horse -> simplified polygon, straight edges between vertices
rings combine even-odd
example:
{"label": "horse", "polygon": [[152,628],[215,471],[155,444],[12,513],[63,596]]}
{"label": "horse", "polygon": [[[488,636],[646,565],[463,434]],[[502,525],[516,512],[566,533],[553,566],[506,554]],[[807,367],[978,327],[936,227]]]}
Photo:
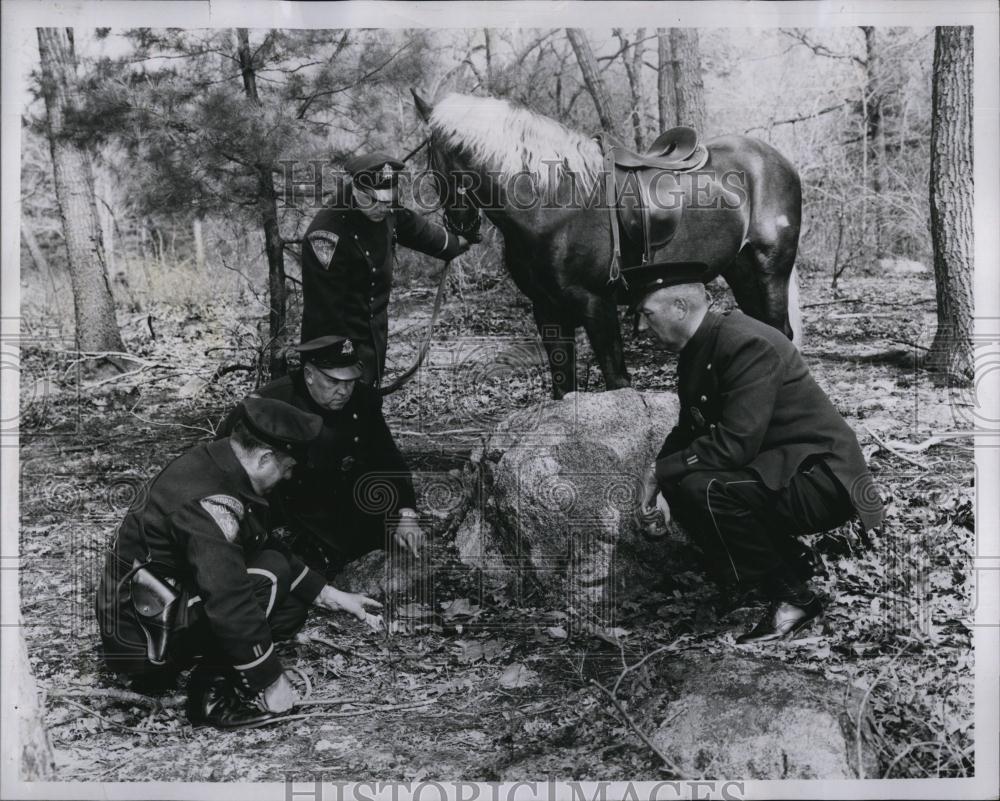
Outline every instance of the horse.
{"label": "horse", "polygon": [[[610,267],[614,253],[611,218],[606,203],[596,199],[606,173],[599,143],[543,115],[497,98],[450,94],[432,106],[411,89],[418,114],[429,127],[428,162],[446,218],[455,230],[471,226],[481,210],[503,235],[504,262],[517,287],[531,300],[534,318],[548,358],[555,400],[575,389],[576,329],[583,326],[608,390],[630,386],[618,316],[619,282]],[[799,330],[795,261],[801,218],[801,186],[795,167],[771,145],[745,135],[724,135],[706,141],[707,161],[697,172],[701,179],[682,184],[684,210],[670,243],[656,253],[654,261],[705,263],[710,278],[722,274],[742,311],[775,327],[796,342]],[[621,255],[627,265],[638,264],[643,252],[642,244],[622,238]],[[725,198],[727,194],[740,202],[704,202],[705,197]],[[742,180],[742,194],[733,191],[732,176]]]}

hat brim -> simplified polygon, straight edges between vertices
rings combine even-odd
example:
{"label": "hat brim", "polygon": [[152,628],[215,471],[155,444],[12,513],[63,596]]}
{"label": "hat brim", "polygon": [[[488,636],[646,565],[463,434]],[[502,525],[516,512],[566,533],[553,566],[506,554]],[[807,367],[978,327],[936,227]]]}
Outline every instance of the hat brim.
{"label": "hat brim", "polygon": [[320,367],[313,363],[311,366],[326,376],[340,381],[354,380],[362,376],[362,370],[359,364],[337,367]]}

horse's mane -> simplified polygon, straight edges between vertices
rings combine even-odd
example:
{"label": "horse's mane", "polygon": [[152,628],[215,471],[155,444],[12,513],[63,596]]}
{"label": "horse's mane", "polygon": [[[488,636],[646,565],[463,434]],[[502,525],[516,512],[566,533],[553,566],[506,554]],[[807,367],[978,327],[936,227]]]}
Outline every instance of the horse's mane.
{"label": "horse's mane", "polygon": [[600,149],[595,141],[564,126],[555,120],[500,99],[451,93],[435,105],[429,122],[434,133],[442,137],[445,144],[462,151],[477,167],[498,170],[504,178],[523,172],[533,175],[538,189],[543,192],[549,188],[553,162],[558,162],[555,173],[561,181],[568,173],[574,174],[581,188],[588,192],[602,168]]}

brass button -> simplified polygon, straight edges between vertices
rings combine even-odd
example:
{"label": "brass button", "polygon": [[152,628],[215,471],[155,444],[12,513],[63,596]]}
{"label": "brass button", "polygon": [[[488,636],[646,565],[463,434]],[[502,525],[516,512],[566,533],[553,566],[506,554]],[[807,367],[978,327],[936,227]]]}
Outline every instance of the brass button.
{"label": "brass button", "polygon": [[701,402],[705,402],[708,400],[706,396],[705,395],[701,395],[700,398]]}
{"label": "brass button", "polygon": [[359,442],[359,437],[355,436],[354,438],[354,442],[356,443]]}
{"label": "brass button", "polygon": [[708,363],[706,367],[707,370],[711,370],[712,368],[712,364],[710,363]]}
{"label": "brass button", "polygon": [[355,413],[352,415],[353,419],[357,420],[358,419],[358,415]]}

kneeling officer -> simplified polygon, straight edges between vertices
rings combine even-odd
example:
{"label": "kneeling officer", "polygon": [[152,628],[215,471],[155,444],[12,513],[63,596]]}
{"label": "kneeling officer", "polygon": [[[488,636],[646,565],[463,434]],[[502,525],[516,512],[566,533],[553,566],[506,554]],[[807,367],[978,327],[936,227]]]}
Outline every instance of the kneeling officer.
{"label": "kneeling officer", "polygon": [[369,618],[364,607],[380,605],[374,600],[337,590],[269,536],[268,503],[262,496],[287,477],[321,429],[321,419],[275,399],[246,399],[230,436],[193,447],[162,470],[133,503],[110,546],[98,590],[96,608],[106,664],[128,678],[133,689],[150,693],[172,688],[179,672],[198,662],[188,684],[188,715],[194,724],[205,723],[225,728],[260,724],[291,708],[297,699],[274,650],[273,641],[291,637],[303,626],[310,606],[347,611],[364,620]]}

